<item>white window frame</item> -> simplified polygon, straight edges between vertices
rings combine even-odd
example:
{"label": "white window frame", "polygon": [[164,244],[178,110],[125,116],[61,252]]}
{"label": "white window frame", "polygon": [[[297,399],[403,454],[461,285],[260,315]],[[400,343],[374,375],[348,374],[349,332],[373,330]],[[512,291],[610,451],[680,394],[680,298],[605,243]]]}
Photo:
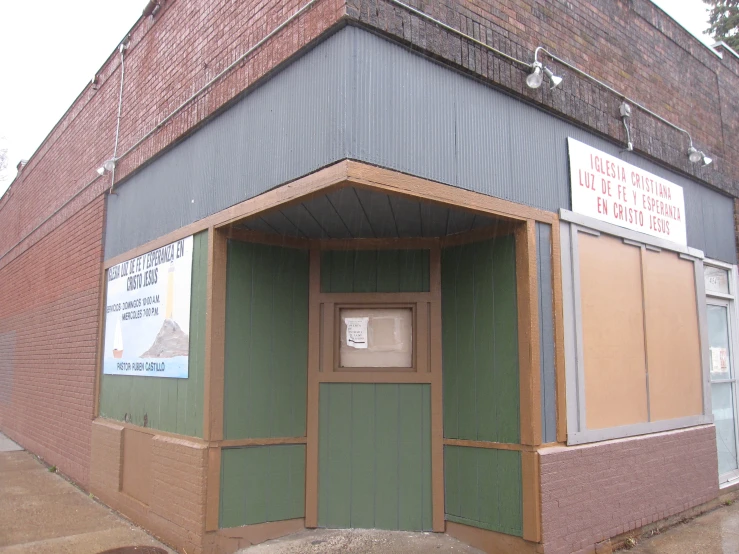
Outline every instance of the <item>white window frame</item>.
{"label": "white window frame", "polygon": [[[575,445],[647,434],[713,423],[711,397],[705,285],[703,265],[704,255],[702,251],[624,228],[566,210],[560,210],[560,231],[564,328],[565,334],[565,363],[567,418],[567,445]],[[652,421],[602,429],[588,429],[586,422],[582,320],[580,293],[578,233],[594,235],[606,234],[622,239],[626,244],[655,251],[667,250],[679,254],[681,258],[693,262],[695,276],[697,313],[700,339],[703,410],[702,414],[668,420]]]}
{"label": "white window frame", "polygon": [[[706,305],[726,306],[728,321],[729,339],[732,350],[731,354],[732,378],[714,381],[710,384],[725,383],[732,383],[732,388],[734,426],[737,455],[739,459],[739,403],[737,399],[737,379],[739,371],[739,362],[736,357],[739,353],[739,309],[736,302],[737,290],[737,282],[739,278],[737,266],[710,259],[704,259],[704,266],[714,267],[728,271],[728,294],[713,292],[706,290]],[[726,486],[739,480],[739,468],[723,475],[719,474],[719,486]]]}

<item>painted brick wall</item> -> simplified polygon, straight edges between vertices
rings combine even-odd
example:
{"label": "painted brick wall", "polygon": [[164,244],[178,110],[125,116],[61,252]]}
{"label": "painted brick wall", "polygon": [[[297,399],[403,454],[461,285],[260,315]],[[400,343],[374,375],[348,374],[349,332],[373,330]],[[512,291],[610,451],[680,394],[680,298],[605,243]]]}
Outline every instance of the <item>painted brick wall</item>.
{"label": "painted brick wall", "polygon": [[710,425],[695,428],[575,447],[559,447],[547,448],[540,451],[542,499],[542,527],[545,554],[562,554],[594,552],[594,545],[601,541],[668,517],[715,498],[718,493],[715,428]]}
{"label": "painted brick wall", "polygon": [[152,498],[150,506],[149,521],[147,527],[169,544],[173,544],[189,553],[196,553],[201,550],[205,529],[206,474],[207,466],[207,448],[204,444],[163,436],[155,436],[152,442]]}
{"label": "painted brick wall", "polygon": [[[13,374],[12,401],[0,406],[0,427],[20,443],[42,456],[83,485],[87,480],[93,394],[100,251],[104,194],[110,183],[95,171],[113,152],[121,60],[116,51],[100,69],[96,85],[86,87],[0,200],[0,333],[16,332],[13,367],[2,371]],[[439,2],[408,1],[449,24],[522,59],[529,59],[535,46],[542,44],[638,99],[656,111],[693,131],[696,142],[716,157],[716,163],[702,171],[685,162],[683,137],[642,114],[633,118],[635,146],[639,150],[735,194],[739,176],[739,118],[733,117],[739,105],[739,62],[728,52],[721,61],[646,0],[577,0],[550,2],[542,0],[446,0]],[[623,138],[617,112],[619,100],[569,73],[560,91],[530,91],[522,84],[526,73],[383,0],[317,0],[314,6],[121,161],[117,175],[121,179],[235,98],[238,94],[344,18],[386,33],[423,51],[599,132],[619,139]],[[205,1],[168,0],[156,18],[143,18],[133,27],[127,58],[120,153],[128,149],[184,101],[305,3],[300,0]]]}
{"label": "painted brick wall", "polygon": [[181,439],[155,434],[150,443],[152,451],[150,472],[151,494],[148,506],[136,501],[120,490],[124,442],[123,438],[124,426],[105,420],[97,420],[92,425],[92,454],[93,464],[90,480],[90,491],[108,505],[121,512],[165,542],[184,552],[195,554],[202,552],[204,546],[207,457],[207,447],[202,441]]}

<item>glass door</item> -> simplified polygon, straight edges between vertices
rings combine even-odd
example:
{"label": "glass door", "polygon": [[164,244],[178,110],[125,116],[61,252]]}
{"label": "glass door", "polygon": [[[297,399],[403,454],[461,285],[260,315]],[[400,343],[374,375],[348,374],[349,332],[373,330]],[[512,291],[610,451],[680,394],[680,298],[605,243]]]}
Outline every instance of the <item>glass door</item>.
{"label": "glass door", "polygon": [[739,478],[739,438],[737,422],[737,401],[735,357],[736,319],[733,291],[733,271],[727,268],[705,265],[705,271],[707,302],[707,320],[709,344],[709,356],[713,413],[717,436],[719,482],[723,483]]}

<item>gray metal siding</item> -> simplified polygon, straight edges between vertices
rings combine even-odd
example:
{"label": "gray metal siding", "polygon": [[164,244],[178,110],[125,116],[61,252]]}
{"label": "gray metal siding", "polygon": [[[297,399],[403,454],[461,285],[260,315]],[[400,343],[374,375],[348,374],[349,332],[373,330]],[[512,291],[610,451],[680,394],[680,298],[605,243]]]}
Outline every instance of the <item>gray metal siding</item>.
{"label": "gray metal siding", "polygon": [[116,195],[108,197],[105,248],[106,259],[129,250],[174,230],[257,195],[288,181],[346,157],[342,137],[346,116],[341,94],[349,60],[330,38],[255,90],[119,186]]}
{"label": "gray metal siding", "polygon": [[542,419],[542,438],[544,443],[556,442],[556,398],[554,332],[554,323],[552,285],[552,261],[551,238],[551,226],[547,224],[537,223],[536,228],[536,240],[538,291],[540,350],[541,413]]}
{"label": "gray metal siding", "polygon": [[570,207],[567,136],[574,138],[678,184],[686,193],[688,244],[721,261],[735,263],[732,200],[657,165],[566,122],[361,29],[349,26],[334,34],[182,142],[121,185],[116,196],[109,197],[105,253],[108,259],[164,234],[343,158],[351,158],[550,211]]}

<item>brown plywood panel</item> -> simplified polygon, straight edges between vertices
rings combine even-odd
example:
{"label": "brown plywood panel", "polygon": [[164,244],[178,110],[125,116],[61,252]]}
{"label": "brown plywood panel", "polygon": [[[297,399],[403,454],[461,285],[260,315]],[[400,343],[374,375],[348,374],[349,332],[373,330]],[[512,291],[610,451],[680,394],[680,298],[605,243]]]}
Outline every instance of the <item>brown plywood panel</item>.
{"label": "brown plywood panel", "polygon": [[151,434],[127,428],[124,432],[123,441],[123,465],[121,483],[121,490],[125,493],[146,505],[150,502],[151,487],[150,483],[151,465]]}
{"label": "brown plywood panel", "polygon": [[607,236],[596,237],[582,232],[578,234],[581,301],[582,340],[585,389],[586,423],[588,429],[600,429],[644,422],[648,420],[643,312],[640,251],[638,247],[626,245],[619,239]]}
{"label": "brown plywood panel", "polygon": [[643,259],[647,342],[647,356],[649,379],[650,416],[652,421],[663,420],[702,414],[703,408],[701,357],[694,268],[694,263],[680,258],[672,252],[654,252],[645,250]]}

